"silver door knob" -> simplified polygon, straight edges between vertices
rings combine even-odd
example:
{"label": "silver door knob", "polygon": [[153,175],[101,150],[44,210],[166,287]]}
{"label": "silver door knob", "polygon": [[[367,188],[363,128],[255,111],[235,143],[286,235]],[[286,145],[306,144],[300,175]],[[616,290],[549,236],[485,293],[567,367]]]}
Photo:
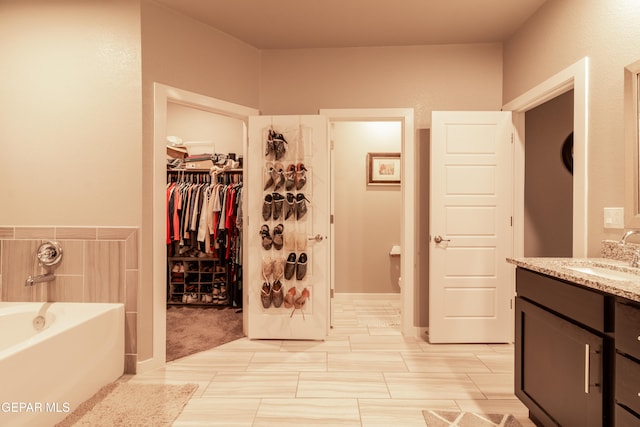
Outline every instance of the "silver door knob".
{"label": "silver door knob", "polygon": [[437,245],[438,244],[444,241],[449,242],[450,242],[450,239],[444,239],[439,235],[438,235],[434,237],[434,241]]}
{"label": "silver door knob", "polygon": [[317,242],[321,242],[322,241],[324,237],[319,234],[314,235],[316,236],[310,236],[309,235],[308,240],[313,240]]}

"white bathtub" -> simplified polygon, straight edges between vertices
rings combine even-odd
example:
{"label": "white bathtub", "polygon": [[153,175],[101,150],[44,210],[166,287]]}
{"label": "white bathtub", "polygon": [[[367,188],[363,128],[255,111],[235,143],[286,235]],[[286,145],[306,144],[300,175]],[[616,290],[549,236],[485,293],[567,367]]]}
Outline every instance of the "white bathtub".
{"label": "white bathtub", "polygon": [[[103,386],[119,378],[124,372],[124,306],[120,304],[84,303],[14,303],[0,302],[0,426],[52,426],[63,419]],[[34,326],[34,319],[39,316],[44,317],[44,327],[38,331]]]}

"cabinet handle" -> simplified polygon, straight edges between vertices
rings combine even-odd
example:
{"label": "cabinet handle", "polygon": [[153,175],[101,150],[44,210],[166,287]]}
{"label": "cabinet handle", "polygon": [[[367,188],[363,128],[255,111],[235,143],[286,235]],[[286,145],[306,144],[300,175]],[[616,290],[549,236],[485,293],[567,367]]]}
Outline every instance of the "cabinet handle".
{"label": "cabinet handle", "polygon": [[585,377],[584,388],[585,394],[589,394],[590,372],[590,348],[589,344],[585,344],[585,374],[584,379]]}

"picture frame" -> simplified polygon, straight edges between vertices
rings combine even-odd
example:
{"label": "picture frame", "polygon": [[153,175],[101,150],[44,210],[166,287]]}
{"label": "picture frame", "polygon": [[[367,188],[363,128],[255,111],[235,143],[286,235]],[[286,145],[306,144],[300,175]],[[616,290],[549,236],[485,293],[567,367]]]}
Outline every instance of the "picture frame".
{"label": "picture frame", "polygon": [[367,185],[399,185],[401,182],[401,153],[388,152],[390,153],[367,153]]}

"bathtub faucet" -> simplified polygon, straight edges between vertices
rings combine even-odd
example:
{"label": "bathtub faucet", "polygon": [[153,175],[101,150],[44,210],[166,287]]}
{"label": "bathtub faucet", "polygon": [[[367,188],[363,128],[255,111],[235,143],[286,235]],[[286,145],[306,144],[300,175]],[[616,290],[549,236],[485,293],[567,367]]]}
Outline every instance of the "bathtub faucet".
{"label": "bathtub faucet", "polygon": [[51,273],[46,273],[48,274],[44,274],[33,277],[34,276],[28,276],[27,280],[26,278],[25,286],[33,286],[38,283],[49,282],[54,280],[55,278],[55,274]]}

